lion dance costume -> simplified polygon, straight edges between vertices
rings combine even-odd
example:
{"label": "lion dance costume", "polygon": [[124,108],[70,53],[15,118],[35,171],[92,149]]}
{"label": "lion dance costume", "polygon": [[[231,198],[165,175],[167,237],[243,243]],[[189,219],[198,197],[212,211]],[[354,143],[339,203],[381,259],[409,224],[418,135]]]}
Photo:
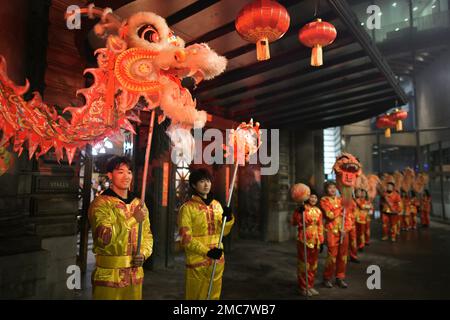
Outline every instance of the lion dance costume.
{"label": "lion dance costume", "polygon": [[[209,282],[211,276],[213,260],[206,256],[208,251],[218,245],[221,230],[223,209],[218,201],[212,200],[209,204],[197,195],[193,195],[191,199],[181,206],[179,213],[179,230],[181,237],[181,243],[185,250],[186,260],[186,269],[185,298],[188,300],[203,300],[207,298]],[[225,259],[223,254],[219,261],[218,259],[211,294],[211,299],[216,300],[220,298]],[[229,234],[234,223],[234,218],[226,222],[225,226],[224,235]]]}
{"label": "lion dance costume", "polygon": [[[321,210],[316,206],[311,206],[310,204],[306,204],[302,207],[295,210],[291,220],[292,225],[298,226],[298,240],[297,244],[298,260],[298,264],[297,275],[299,288],[302,290],[307,290],[313,288],[314,284],[315,275],[317,271],[318,263],[318,258],[320,246],[324,241],[322,214]],[[306,240],[305,240],[303,232],[303,223],[302,215],[305,214],[306,236]],[[304,249],[305,241],[306,241],[307,250],[307,258],[305,259]],[[308,278],[308,288],[306,288],[306,275]],[[305,263],[306,263],[308,274],[305,274]]]}
{"label": "lion dance costume", "polygon": [[406,231],[410,230],[412,226],[411,219],[411,199],[410,194],[411,190],[415,177],[414,171],[410,168],[406,168],[403,172],[403,179],[401,185],[402,210],[401,221],[401,228]]}
{"label": "lion dance costume", "polygon": [[401,202],[402,202],[401,198],[399,194],[396,190],[394,190],[389,194],[386,190],[382,195],[380,203],[382,216],[382,240],[386,240],[390,237],[392,242],[395,242],[398,234],[397,227],[398,229],[398,223],[399,215],[402,210]]}
{"label": "lion dance costume", "polygon": [[335,274],[337,280],[345,280],[349,242],[348,234],[352,229],[353,200],[352,195],[356,182],[357,177],[361,174],[361,165],[357,158],[348,153],[344,153],[338,157],[333,167],[336,174],[336,184],[341,194],[342,198],[337,196],[333,197],[329,196],[321,197],[320,206],[325,214],[326,224],[325,226],[327,239],[328,254],[323,277],[325,282],[331,280]]}
{"label": "lion dance costume", "polygon": [[[133,214],[135,208],[140,202],[139,198],[130,195],[128,199],[122,199],[108,188],[104,193],[96,198],[89,208],[89,219],[93,235],[94,244],[93,251],[96,256],[96,267],[92,274],[93,298],[103,300],[140,300],[142,296],[142,285],[144,277],[143,267],[131,267],[132,256],[136,253],[137,247],[138,224]],[[143,230],[141,238],[141,253],[146,260],[152,253],[153,241],[148,214],[148,209],[143,205],[146,216],[143,222]]]}
{"label": "lion dance costume", "polygon": [[363,249],[368,241],[368,238],[366,241],[366,237],[368,233],[367,228],[370,228],[369,219],[370,219],[369,214],[370,210],[372,210],[372,204],[368,199],[364,198],[360,198],[356,200],[357,206],[356,222],[357,234],[357,241],[359,249]]}
{"label": "lion dance costume", "polygon": [[358,249],[362,250],[365,246],[369,239],[367,238],[368,232],[368,227],[370,230],[370,218],[369,213],[372,209],[372,205],[369,199],[368,191],[370,187],[370,183],[369,178],[362,174],[357,178],[357,187],[360,191],[359,197],[355,199],[355,206],[356,204],[355,213],[356,232],[357,240],[357,245]]}

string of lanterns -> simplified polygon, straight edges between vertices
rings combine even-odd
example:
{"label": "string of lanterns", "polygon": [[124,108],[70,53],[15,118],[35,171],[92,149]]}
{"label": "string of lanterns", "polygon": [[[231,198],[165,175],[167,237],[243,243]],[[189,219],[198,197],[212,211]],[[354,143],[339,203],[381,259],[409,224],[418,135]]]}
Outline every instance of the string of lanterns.
{"label": "string of lanterns", "polygon": [[[256,44],[257,60],[262,61],[270,59],[270,43],[278,40],[286,33],[289,28],[290,22],[290,17],[288,12],[284,6],[274,0],[254,0],[243,7],[239,13],[235,21],[235,28],[239,35],[245,40]],[[312,48],[311,62],[311,66],[321,66],[323,63],[323,47],[327,46],[333,43],[338,33],[332,24],[317,18],[316,20],[307,24],[299,30],[298,37],[301,43],[306,46]]]}
{"label": "string of lanterns", "polygon": [[380,129],[384,129],[385,131],[385,137],[390,139],[391,135],[391,129],[396,127],[396,131],[402,131],[403,129],[403,120],[407,119],[408,113],[407,111],[402,109],[396,108],[392,113],[388,113],[378,116],[376,120],[376,127]]}
{"label": "string of lanterns", "polygon": [[[274,0],[253,0],[243,7],[240,11],[235,21],[235,27],[238,34],[245,40],[256,44],[257,61],[264,61],[270,59],[270,43],[279,40],[288,31],[290,23],[290,17],[288,12],[284,6]],[[314,16],[317,18],[313,21],[308,23],[299,30],[298,35],[298,39],[304,46],[312,48],[310,65],[316,67],[323,65],[323,48],[333,43],[337,36],[336,28],[332,24],[317,17],[318,14],[319,0],[317,0]],[[402,121],[406,119],[408,115],[407,111],[396,108],[393,112],[378,116],[376,120],[376,127],[385,130],[385,138],[391,137],[391,129],[395,127],[397,131],[403,131],[403,126]]]}

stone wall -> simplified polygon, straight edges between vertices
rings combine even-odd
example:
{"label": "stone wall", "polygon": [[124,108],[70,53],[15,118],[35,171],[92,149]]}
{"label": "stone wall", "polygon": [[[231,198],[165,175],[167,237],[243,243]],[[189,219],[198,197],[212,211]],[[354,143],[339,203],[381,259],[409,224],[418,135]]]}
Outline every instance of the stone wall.
{"label": "stone wall", "polygon": [[268,176],[262,176],[263,186],[266,190],[262,200],[264,204],[262,206],[268,209],[265,211],[266,217],[265,240],[279,242],[289,240],[292,236],[292,229],[289,223],[290,214],[291,214],[289,203],[290,201],[288,195],[290,186],[292,182],[289,175],[290,159],[289,146],[290,148],[290,135],[289,131],[280,130],[279,143],[279,170],[277,174]]}
{"label": "stone wall", "polygon": [[39,268],[44,268],[45,272],[45,281],[41,281],[37,288],[35,298],[56,299],[69,299],[74,297],[74,291],[67,288],[67,278],[71,275],[67,274],[67,267],[77,264],[76,263],[77,235],[71,236],[46,238],[42,240],[42,248],[46,251],[47,261]]}
{"label": "stone wall", "polygon": [[[79,168],[76,160],[70,167],[65,159],[58,164],[53,155],[48,153],[37,161],[29,158],[26,149],[20,157],[14,153],[15,164],[8,172],[0,177],[0,298],[10,299],[31,298],[70,298],[73,293],[66,288],[67,266],[76,264],[77,246],[76,236],[78,207]],[[52,91],[61,79],[55,76],[45,85],[45,73],[47,64],[58,65],[57,53],[47,55],[47,39],[50,18],[51,34],[63,32],[65,6],[63,1],[24,1],[18,0],[0,9],[0,22],[2,29],[8,31],[1,34],[0,42],[9,46],[6,58],[11,60],[11,78],[22,84],[25,77],[31,81],[31,90],[37,90],[46,98],[45,88],[49,90],[49,97],[64,96],[61,92]],[[68,47],[72,46],[71,54],[77,55],[73,37],[66,37],[63,47],[68,54]],[[67,82],[62,81],[60,88],[65,89],[67,94],[74,96],[75,92],[69,88]],[[51,39],[50,47],[55,48],[61,44],[59,38]],[[81,74],[76,74],[76,85],[80,84]],[[78,69],[80,65],[78,60],[72,64]],[[51,19],[61,20],[61,22],[52,24]],[[49,102],[58,103],[56,99]]]}
{"label": "stone wall", "polygon": [[323,166],[323,130],[311,131],[296,131],[280,130],[279,151],[279,156],[280,164],[278,173],[270,176],[261,176],[261,213],[264,218],[264,225],[263,229],[264,236],[264,240],[278,242],[296,238],[297,234],[296,228],[290,225],[290,219],[295,209],[296,205],[290,198],[290,187],[295,183],[306,183],[320,190],[324,179]]}
{"label": "stone wall", "polygon": [[47,265],[49,261],[49,252],[44,250],[39,250],[37,251],[7,255],[0,255],[0,299],[12,299],[31,298],[36,297],[36,293],[40,292],[47,284]]}

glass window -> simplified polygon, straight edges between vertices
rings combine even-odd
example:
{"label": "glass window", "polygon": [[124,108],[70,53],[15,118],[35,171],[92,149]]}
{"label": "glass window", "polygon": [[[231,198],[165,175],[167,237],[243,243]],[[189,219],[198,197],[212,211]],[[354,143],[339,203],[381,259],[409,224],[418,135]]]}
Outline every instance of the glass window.
{"label": "glass window", "polygon": [[373,2],[382,9],[380,13],[381,23],[381,27],[379,30],[375,29],[375,37],[377,42],[380,42],[398,37],[403,35],[409,31],[410,22],[409,19],[409,1],[405,0],[377,0]]}
{"label": "glass window", "polygon": [[371,1],[364,1],[362,2],[358,2],[358,3],[351,6],[353,11],[358,19],[359,22],[364,28],[370,36],[371,38],[373,34],[372,30],[369,30],[366,25],[368,17],[367,11],[367,7],[371,5]]}
{"label": "glass window", "polygon": [[332,178],[332,168],[337,157],[341,152],[341,132],[340,127],[336,127],[323,130],[324,140],[324,171],[325,175],[331,174],[331,176],[327,176],[327,179]]}
{"label": "glass window", "polygon": [[412,3],[413,9],[412,7],[414,21],[413,25],[417,28],[418,31],[425,30],[433,28],[439,28],[448,27],[450,24],[448,8],[448,0],[413,0]]}

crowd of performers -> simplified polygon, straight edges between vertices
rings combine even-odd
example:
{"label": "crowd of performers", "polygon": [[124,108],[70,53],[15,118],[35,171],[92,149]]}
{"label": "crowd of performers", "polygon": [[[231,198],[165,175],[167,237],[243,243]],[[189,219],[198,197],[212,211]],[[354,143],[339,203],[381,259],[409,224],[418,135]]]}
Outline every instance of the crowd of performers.
{"label": "crowd of performers", "polygon": [[[125,157],[114,157],[107,164],[108,177],[111,183],[109,187],[91,203],[88,214],[94,242],[93,249],[96,256],[96,267],[92,274],[93,299],[142,299],[143,262],[151,256],[153,249],[153,238],[150,226],[149,213],[144,203],[129,191],[133,177],[130,160]],[[325,244],[327,248],[327,255],[323,277],[324,287],[332,288],[334,284],[341,288],[347,288],[346,277],[347,256],[350,256],[350,261],[358,263],[358,252],[370,244],[370,225],[374,210],[374,198],[368,188],[355,188],[351,204],[344,206],[344,198],[338,192],[336,181],[327,181],[324,186],[324,195],[320,199],[318,193],[312,189],[306,202],[296,209],[292,217],[292,224],[298,227],[298,284],[302,295],[309,296],[320,294],[314,288],[314,280],[318,265],[318,257]],[[235,220],[230,207],[222,204],[214,198],[211,192],[212,177],[206,169],[191,170],[189,182],[193,195],[180,209],[178,219],[179,233],[186,258],[185,281],[185,298],[191,300],[207,299],[209,291],[210,299],[220,299],[225,260],[222,245],[219,245],[222,222],[226,218],[224,234],[230,233]],[[428,227],[431,204],[431,197],[426,189],[419,198],[415,190],[398,188],[394,179],[384,179],[378,190],[383,228],[382,240],[390,240],[395,242],[401,230],[417,229],[417,216],[421,213],[421,224]],[[215,262],[216,267],[213,280],[210,284],[212,266]],[[141,224],[143,231],[139,240],[138,224]]]}
{"label": "crowd of performers", "polygon": [[[110,187],[101,194],[91,203],[88,214],[94,242],[93,249],[96,259],[96,267],[92,274],[93,299],[100,300],[140,300],[142,296],[142,285],[144,277],[143,262],[151,256],[153,249],[153,238],[150,226],[149,213],[145,205],[139,198],[129,191],[133,177],[130,160],[125,157],[113,157],[107,164],[107,174],[110,181]],[[234,223],[234,217],[229,207],[215,200],[211,192],[212,177],[206,169],[197,169],[190,172],[189,182],[193,195],[180,209],[178,222],[182,245],[185,251],[186,261],[185,284],[185,298],[191,300],[198,300],[207,298],[213,261],[217,261],[209,299],[216,300],[220,298],[225,260],[222,247],[219,243],[222,221],[226,217],[224,236],[229,233]],[[138,224],[142,223],[141,249],[137,251],[138,245]]]}
{"label": "crowd of performers", "polygon": [[[375,211],[374,203],[375,197],[369,197],[367,188],[355,188],[352,202],[344,217],[344,208],[341,197],[338,193],[336,182],[328,180],[324,185],[324,195],[319,199],[319,194],[311,188],[309,199],[295,210],[291,220],[291,224],[298,227],[298,239],[297,243],[298,259],[297,277],[300,293],[305,296],[312,296],[320,294],[314,287],[314,281],[318,267],[318,256],[326,244],[327,254],[323,275],[323,286],[331,289],[335,285],[340,288],[347,288],[346,275],[346,269],[348,258],[351,262],[360,263],[358,252],[362,252],[371,242],[370,224]],[[401,231],[417,230],[418,220],[420,214],[422,227],[428,227],[430,222],[431,198],[429,191],[425,189],[420,194],[412,189],[412,185],[405,184],[395,180],[391,175],[384,175],[377,191],[379,198],[379,208],[382,220],[382,240],[389,240],[395,244]]]}

